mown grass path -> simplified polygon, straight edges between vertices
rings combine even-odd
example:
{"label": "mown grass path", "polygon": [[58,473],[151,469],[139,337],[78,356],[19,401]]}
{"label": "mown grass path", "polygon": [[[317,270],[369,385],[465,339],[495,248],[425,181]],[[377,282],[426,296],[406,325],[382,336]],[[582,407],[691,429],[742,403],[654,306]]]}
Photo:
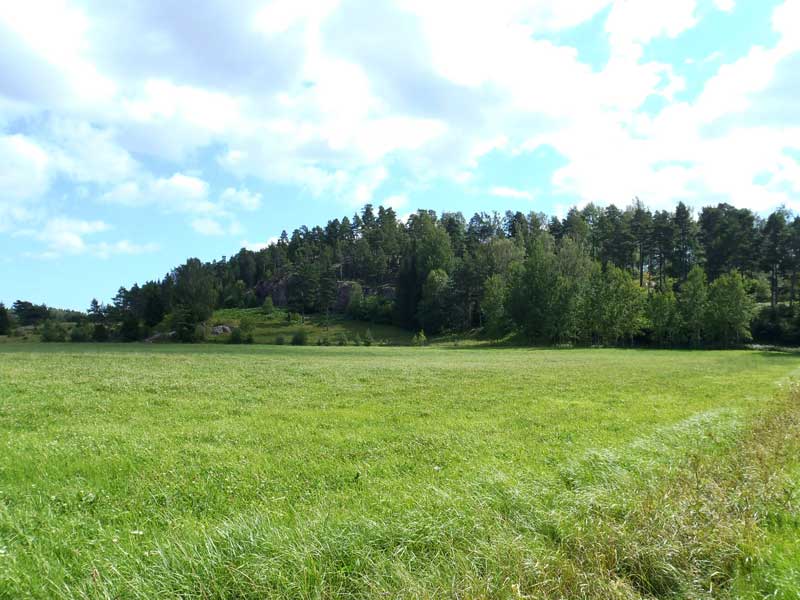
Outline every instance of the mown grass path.
{"label": "mown grass path", "polygon": [[[736,433],[776,397],[777,387],[800,368],[800,356],[779,353],[729,352],[322,347],[4,346],[0,353],[0,597],[378,597],[382,595],[417,597],[513,597],[545,589],[547,556],[566,551],[581,525],[572,498],[611,482],[632,487],[694,452],[704,456],[727,451]],[[643,592],[623,576],[619,588],[627,593]]]}

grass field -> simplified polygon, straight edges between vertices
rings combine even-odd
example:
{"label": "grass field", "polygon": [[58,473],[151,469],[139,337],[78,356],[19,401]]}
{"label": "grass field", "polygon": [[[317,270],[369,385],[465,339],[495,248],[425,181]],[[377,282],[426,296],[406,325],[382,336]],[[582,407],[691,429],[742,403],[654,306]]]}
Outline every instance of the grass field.
{"label": "grass field", "polygon": [[800,356],[787,353],[443,348],[4,344],[0,356],[0,598],[396,598],[544,598],[759,597],[798,598],[800,579],[792,557],[798,556],[795,494],[800,493],[798,423],[789,379],[800,371]]}

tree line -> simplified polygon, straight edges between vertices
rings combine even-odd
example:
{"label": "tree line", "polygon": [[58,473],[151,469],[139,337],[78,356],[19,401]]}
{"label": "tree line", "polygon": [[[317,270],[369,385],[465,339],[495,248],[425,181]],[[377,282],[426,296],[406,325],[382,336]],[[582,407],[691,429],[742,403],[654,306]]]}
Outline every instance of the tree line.
{"label": "tree line", "polygon": [[[302,226],[260,251],[240,250],[236,255],[208,262],[192,258],[157,280],[122,288],[108,306],[93,301],[84,320],[116,339],[133,340],[166,323],[185,342],[197,338],[198,324],[207,320],[216,308],[259,307],[266,299],[300,314],[341,311],[359,319],[433,333],[479,330],[493,340],[516,334],[529,343],[682,346],[729,346],[748,341],[800,344],[800,319],[794,303],[800,266],[800,218],[782,208],[763,218],[749,210],[725,204],[703,207],[697,215],[682,202],[672,210],[651,210],[637,198],[628,206],[573,208],[562,218],[535,212],[475,213],[468,221],[461,213],[420,210],[401,222],[391,208],[366,206],[357,214],[311,228]],[[11,309],[20,323],[43,319],[41,307],[18,302]]]}

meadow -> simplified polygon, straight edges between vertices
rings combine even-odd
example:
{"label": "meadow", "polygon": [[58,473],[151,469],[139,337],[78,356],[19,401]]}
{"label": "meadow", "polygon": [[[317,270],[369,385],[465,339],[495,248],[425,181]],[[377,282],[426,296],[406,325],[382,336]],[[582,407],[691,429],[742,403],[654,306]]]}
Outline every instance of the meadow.
{"label": "meadow", "polygon": [[469,347],[293,347],[289,346],[26,344],[0,345],[0,598],[608,598],[799,597],[796,497],[800,491],[798,396],[791,379],[800,372],[800,354],[751,351],[548,350]]}

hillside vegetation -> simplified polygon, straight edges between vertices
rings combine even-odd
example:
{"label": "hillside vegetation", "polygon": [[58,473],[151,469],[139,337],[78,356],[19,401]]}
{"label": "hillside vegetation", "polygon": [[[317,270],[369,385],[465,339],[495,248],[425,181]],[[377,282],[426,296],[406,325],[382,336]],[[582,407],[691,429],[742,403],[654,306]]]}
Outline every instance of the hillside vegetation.
{"label": "hillside vegetation", "polygon": [[750,342],[800,346],[800,306],[795,302],[800,259],[800,218],[781,208],[764,219],[751,211],[724,204],[703,207],[697,216],[681,202],[672,210],[653,211],[637,199],[627,208],[587,206],[559,218],[533,212],[477,213],[468,220],[460,213],[420,210],[401,221],[391,208],[365,206],[360,213],[313,227],[301,226],[258,252],[242,249],[233,256],[205,263],[193,257],[157,280],[122,288],[107,306],[93,300],[87,312],[58,311],[18,299],[10,312],[0,304],[0,337],[24,327],[41,325],[43,341],[62,341],[68,337],[58,321],[76,321],[74,341],[138,341],[158,332],[175,331],[172,339],[185,342],[203,341],[215,309],[278,308],[299,315],[318,315],[311,323],[334,315],[381,326],[390,324],[414,333],[460,335],[480,330],[485,338],[500,339],[510,335],[524,344],[677,347],[735,347]]}

